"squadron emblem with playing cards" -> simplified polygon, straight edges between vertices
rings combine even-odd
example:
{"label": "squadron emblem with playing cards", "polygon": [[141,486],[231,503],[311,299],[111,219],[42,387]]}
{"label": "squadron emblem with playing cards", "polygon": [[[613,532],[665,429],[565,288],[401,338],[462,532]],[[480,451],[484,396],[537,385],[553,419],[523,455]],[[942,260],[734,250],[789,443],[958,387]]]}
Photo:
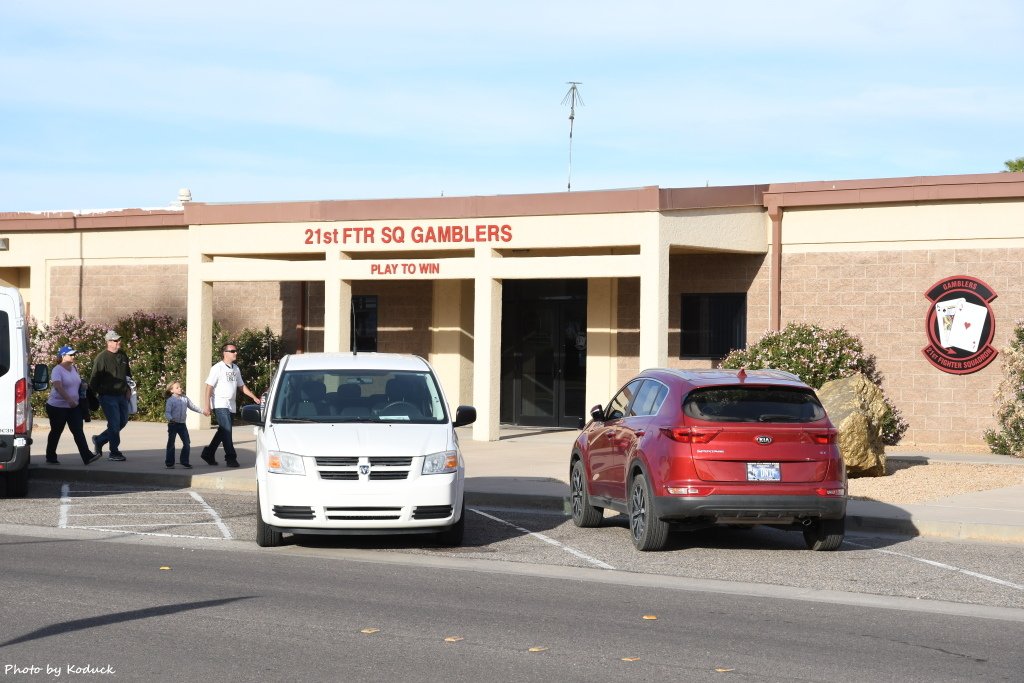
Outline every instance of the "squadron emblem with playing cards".
{"label": "squadron emblem with playing cards", "polygon": [[982,369],[994,360],[998,352],[991,345],[995,331],[995,318],[989,303],[998,296],[987,284],[976,278],[958,275],[943,279],[933,285],[924,295],[931,302],[926,318],[926,331],[929,343],[921,352],[936,367],[945,372],[953,374],[969,374]]}

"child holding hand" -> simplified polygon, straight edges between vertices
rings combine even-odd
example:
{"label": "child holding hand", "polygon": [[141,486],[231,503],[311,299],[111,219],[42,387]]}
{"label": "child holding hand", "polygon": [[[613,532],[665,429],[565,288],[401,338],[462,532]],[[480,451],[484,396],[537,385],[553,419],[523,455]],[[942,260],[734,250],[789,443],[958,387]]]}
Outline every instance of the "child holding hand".
{"label": "child holding hand", "polygon": [[175,436],[180,437],[182,442],[180,461],[182,467],[188,469],[193,467],[189,464],[190,446],[190,437],[185,422],[187,409],[201,414],[202,410],[184,394],[180,381],[171,381],[166,387],[165,417],[168,421],[168,438],[165,457],[165,467],[169,469],[174,468],[175,456]]}

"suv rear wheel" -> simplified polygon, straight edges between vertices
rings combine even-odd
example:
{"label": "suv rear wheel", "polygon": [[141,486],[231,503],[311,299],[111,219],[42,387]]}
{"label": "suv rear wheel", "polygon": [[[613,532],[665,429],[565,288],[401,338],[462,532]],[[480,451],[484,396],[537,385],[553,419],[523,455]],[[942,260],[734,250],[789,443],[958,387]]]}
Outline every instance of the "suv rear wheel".
{"label": "suv rear wheel", "polygon": [[845,533],[845,517],[838,519],[818,519],[808,526],[803,527],[803,535],[808,548],[815,551],[832,551],[838,549],[842,543]]}
{"label": "suv rear wheel", "polygon": [[631,535],[634,546],[640,551],[654,551],[663,549],[667,541],[669,527],[668,523],[656,517],[653,507],[653,494],[646,478],[643,474],[637,474],[633,479],[630,486],[627,507]]}
{"label": "suv rear wheel", "polygon": [[603,519],[603,508],[591,506],[586,484],[586,476],[585,467],[582,460],[577,459],[573,465],[570,478],[572,513],[572,519],[575,526],[583,528],[597,527]]}
{"label": "suv rear wheel", "polygon": [[5,497],[12,498],[23,498],[27,495],[28,485],[28,466],[19,470],[10,471],[5,474],[0,475],[0,485],[3,489]]}

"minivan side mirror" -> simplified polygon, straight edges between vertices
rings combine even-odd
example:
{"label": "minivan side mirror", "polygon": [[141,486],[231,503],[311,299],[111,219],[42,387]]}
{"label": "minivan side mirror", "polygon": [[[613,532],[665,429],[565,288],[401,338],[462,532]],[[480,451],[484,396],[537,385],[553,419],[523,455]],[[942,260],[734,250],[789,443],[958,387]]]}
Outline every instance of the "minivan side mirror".
{"label": "minivan side mirror", "polygon": [[603,406],[599,405],[595,405],[590,412],[591,417],[596,421],[602,422],[605,421],[604,410]]}
{"label": "minivan side mirror", "polygon": [[262,426],[264,421],[261,407],[260,405],[250,404],[251,405],[246,405],[241,408],[241,418],[244,423]]}
{"label": "minivan side mirror", "polygon": [[453,422],[453,427],[458,427],[468,425],[474,423],[477,418],[477,413],[474,406],[465,405],[461,405],[457,407],[455,419]]}
{"label": "minivan side mirror", "polygon": [[50,375],[49,368],[46,364],[36,364],[33,368],[32,383],[32,391],[44,391],[47,389]]}

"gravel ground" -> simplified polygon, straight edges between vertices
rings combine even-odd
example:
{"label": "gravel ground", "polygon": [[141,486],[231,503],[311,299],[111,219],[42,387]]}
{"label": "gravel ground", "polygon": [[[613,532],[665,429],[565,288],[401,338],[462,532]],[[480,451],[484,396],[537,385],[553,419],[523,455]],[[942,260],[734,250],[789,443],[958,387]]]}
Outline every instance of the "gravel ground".
{"label": "gravel ground", "polygon": [[1024,467],[1013,465],[997,465],[951,462],[917,462],[891,460],[887,461],[887,475],[882,477],[862,477],[849,480],[849,494],[851,499],[870,500],[893,504],[907,504],[928,502],[961,494],[1024,484]]}

